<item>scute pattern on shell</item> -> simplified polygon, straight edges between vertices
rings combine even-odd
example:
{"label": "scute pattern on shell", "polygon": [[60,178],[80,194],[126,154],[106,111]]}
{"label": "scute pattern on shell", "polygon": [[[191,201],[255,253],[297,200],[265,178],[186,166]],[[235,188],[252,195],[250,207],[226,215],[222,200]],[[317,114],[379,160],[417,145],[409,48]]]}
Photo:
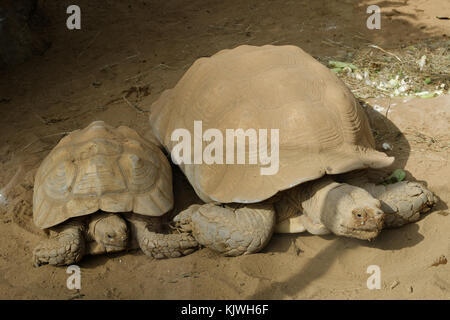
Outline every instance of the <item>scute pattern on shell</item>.
{"label": "scute pattern on shell", "polygon": [[109,212],[131,212],[152,216],[159,216],[170,210],[173,205],[172,177],[170,164],[165,156],[157,146],[138,135],[134,130],[123,126],[116,128],[110,126],[101,121],[95,121],[83,130],[77,130],[64,137],[43,161],[36,174],[35,180],[33,202],[33,216],[35,224],[41,228],[47,228],[63,222],[70,218],[89,214],[101,210]]}
{"label": "scute pattern on shell", "polygon": [[[166,90],[151,107],[150,121],[157,138],[169,152],[178,142],[170,141],[173,130],[184,127],[193,134],[194,121],[202,120],[203,132],[211,128],[219,129],[225,138],[225,129],[279,129],[279,172],[271,176],[259,174],[261,165],[237,164],[184,164],[180,166],[197,193],[206,202],[236,202],[249,203],[262,201],[281,191],[307,181],[316,179],[326,174],[336,174],[367,167],[386,167],[394,161],[383,153],[374,150],[374,140],[364,111],[347,87],[328,69],[298,47],[292,46],[265,46],[259,47],[245,45],[229,50],[223,50],[208,58],[199,58],[188,70],[173,89]],[[248,160],[248,139],[245,153]],[[270,142],[267,150],[272,150]]]}

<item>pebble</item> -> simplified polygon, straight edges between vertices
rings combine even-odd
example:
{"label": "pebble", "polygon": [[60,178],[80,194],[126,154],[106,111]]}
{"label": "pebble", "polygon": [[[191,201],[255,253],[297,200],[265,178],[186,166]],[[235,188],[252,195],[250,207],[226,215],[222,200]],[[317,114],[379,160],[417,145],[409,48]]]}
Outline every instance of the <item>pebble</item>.
{"label": "pebble", "polygon": [[379,105],[375,104],[373,105],[373,109],[380,113],[385,111],[385,108]]}
{"label": "pebble", "polygon": [[385,143],[382,144],[382,148],[385,150],[391,150],[393,149],[391,145],[390,144],[385,142]]}
{"label": "pebble", "polygon": [[448,263],[447,259],[445,255],[442,255],[436,259],[431,266],[437,267],[435,266],[444,265]]}

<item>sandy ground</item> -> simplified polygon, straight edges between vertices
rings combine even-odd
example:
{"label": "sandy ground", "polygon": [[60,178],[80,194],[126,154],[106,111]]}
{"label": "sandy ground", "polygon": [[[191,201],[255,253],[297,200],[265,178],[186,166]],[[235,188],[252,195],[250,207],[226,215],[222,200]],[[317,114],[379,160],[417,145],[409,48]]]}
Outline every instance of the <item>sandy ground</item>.
{"label": "sandy ground", "polygon": [[[332,236],[275,235],[262,253],[234,258],[224,258],[206,248],[182,258],[169,260],[151,260],[139,252],[88,257],[79,264],[82,270],[82,290],[76,294],[66,288],[66,269],[47,266],[33,269],[30,252],[44,234],[33,226],[31,204],[34,173],[40,162],[63,134],[87,125],[94,120],[103,120],[113,125],[127,125],[148,136],[149,128],[147,114],[151,104],[164,89],[171,88],[195,59],[241,44],[295,44],[319,59],[342,59],[368,41],[387,49],[430,39],[448,39],[450,28],[448,20],[438,20],[435,16],[450,15],[450,2],[442,0],[379,1],[383,16],[381,30],[369,30],[365,27],[366,7],[378,1],[284,1],[266,0],[123,1],[78,1],[82,11],[82,31],[69,31],[65,27],[67,1],[40,1],[41,9],[48,17],[44,35],[52,40],[52,46],[44,55],[34,57],[23,65],[0,75],[0,188],[6,188],[8,206],[0,208],[0,298],[7,299],[103,299],[107,298],[198,299],[450,299],[450,264],[438,262],[440,257],[450,258],[449,176],[450,97],[405,101],[401,99],[367,101],[372,106],[377,105],[387,110],[380,113],[367,106],[378,146],[387,141],[394,149],[388,153],[396,156],[395,168],[405,168],[408,178],[425,182],[441,199],[436,208],[417,223],[398,229],[386,230],[372,243]],[[180,172],[175,170],[174,179],[176,203],[175,212],[198,200]],[[382,289],[367,290],[368,265],[377,265],[381,268]],[[129,105],[123,96],[132,104],[137,103],[140,110]]]}

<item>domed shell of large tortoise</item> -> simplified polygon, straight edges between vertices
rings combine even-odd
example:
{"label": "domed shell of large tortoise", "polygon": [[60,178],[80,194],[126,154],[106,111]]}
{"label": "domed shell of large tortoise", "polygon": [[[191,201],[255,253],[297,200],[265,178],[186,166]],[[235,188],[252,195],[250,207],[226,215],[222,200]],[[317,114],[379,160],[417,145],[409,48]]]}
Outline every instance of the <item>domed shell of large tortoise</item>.
{"label": "domed shell of large tortoise", "polygon": [[133,212],[144,215],[153,216],[159,216],[169,211],[173,205],[172,178],[171,167],[166,157],[158,147],[140,136],[133,130],[124,126],[116,128],[110,126],[101,121],[95,121],[84,129],[74,131],[62,139],[44,160],[36,173],[33,200],[33,218],[36,225],[41,228],[48,228],[61,223],[70,218],[87,215],[100,210],[108,212]]}
{"label": "domed shell of large tortoise", "polygon": [[[173,89],[166,90],[151,107],[150,121],[156,136],[169,152],[179,142],[170,140],[174,129],[184,128],[189,130],[194,138],[194,121],[201,120],[203,132],[211,128],[219,129],[222,133],[225,145],[225,129],[268,129],[266,136],[270,137],[270,129],[279,129],[279,171],[272,175],[261,175],[260,168],[268,165],[248,164],[248,140],[246,148],[246,164],[181,164],[180,166],[198,195],[206,202],[232,202],[249,203],[262,201],[281,191],[328,174],[337,174],[368,167],[378,168],[390,165],[394,159],[374,150],[374,141],[368,121],[362,108],[344,83],[328,69],[300,48],[293,46],[274,46],[268,45],[260,47],[244,45],[230,50],[223,50],[208,58],[199,58],[188,70]],[[266,149],[271,150],[271,142]]]}

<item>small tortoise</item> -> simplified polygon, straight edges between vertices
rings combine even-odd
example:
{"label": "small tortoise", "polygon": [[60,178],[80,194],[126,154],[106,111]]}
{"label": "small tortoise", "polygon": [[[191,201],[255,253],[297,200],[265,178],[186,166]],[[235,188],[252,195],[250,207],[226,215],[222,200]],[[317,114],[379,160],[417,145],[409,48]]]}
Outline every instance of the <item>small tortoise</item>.
{"label": "small tortoise", "polygon": [[[157,139],[171,153],[180,142],[173,138],[173,132],[180,128],[188,130],[195,139],[195,121],[201,121],[203,130],[219,130],[223,136],[227,129],[259,130],[279,128],[279,171],[272,175],[261,175],[261,168],[267,167],[267,163],[235,164],[218,161],[207,163],[178,163],[198,195],[206,204],[192,206],[175,217],[175,222],[181,230],[192,233],[199,243],[230,256],[256,252],[264,247],[274,231],[294,233],[306,230],[313,234],[333,233],[337,235],[371,240],[378,235],[383,226],[398,226],[418,220],[420,213],[428,210],[435,202],[434,195],[419,183],[403,181],[389,186],[377,185],[369,182],[363,169],[388,167],[395,159],[374,149],[375,142],[365,113],[348,88],[328,69],[298,47],[292,46],[266,46],[258,47],[245,45],[229,50],[223,50],[208,58],[200,58],[188,70],[174,88],[164,92],[151,108],[150,121]],[[250,158],[248,138],[244,137],[246,158]],[[341,175],[349,172],[356,173],[356,178]],[[271,143],[267,142],[267,149],[273,151]]]}
{"label": "small tortoise", "polygon": [[161,229],[160,217],[173,208],[173,203],[171,167],[165,156],[157,146],[141,137],[133,130],[124,126],[114,128],[101,121],[95,121],[84,129],[74,131],[62,139],[44,160],[36,173],[33,200],[33,218],[36,225],[43,229],[49,229],[51,237],[42,241],[33,251],[33,261],[36,266],[44,264],[65,265],[77,262],[86,254],[99,254],[140,247],[145,254],[158,258],[175,257],[189,253],[199,244],[188,234],[167,234],[159,233]]}

